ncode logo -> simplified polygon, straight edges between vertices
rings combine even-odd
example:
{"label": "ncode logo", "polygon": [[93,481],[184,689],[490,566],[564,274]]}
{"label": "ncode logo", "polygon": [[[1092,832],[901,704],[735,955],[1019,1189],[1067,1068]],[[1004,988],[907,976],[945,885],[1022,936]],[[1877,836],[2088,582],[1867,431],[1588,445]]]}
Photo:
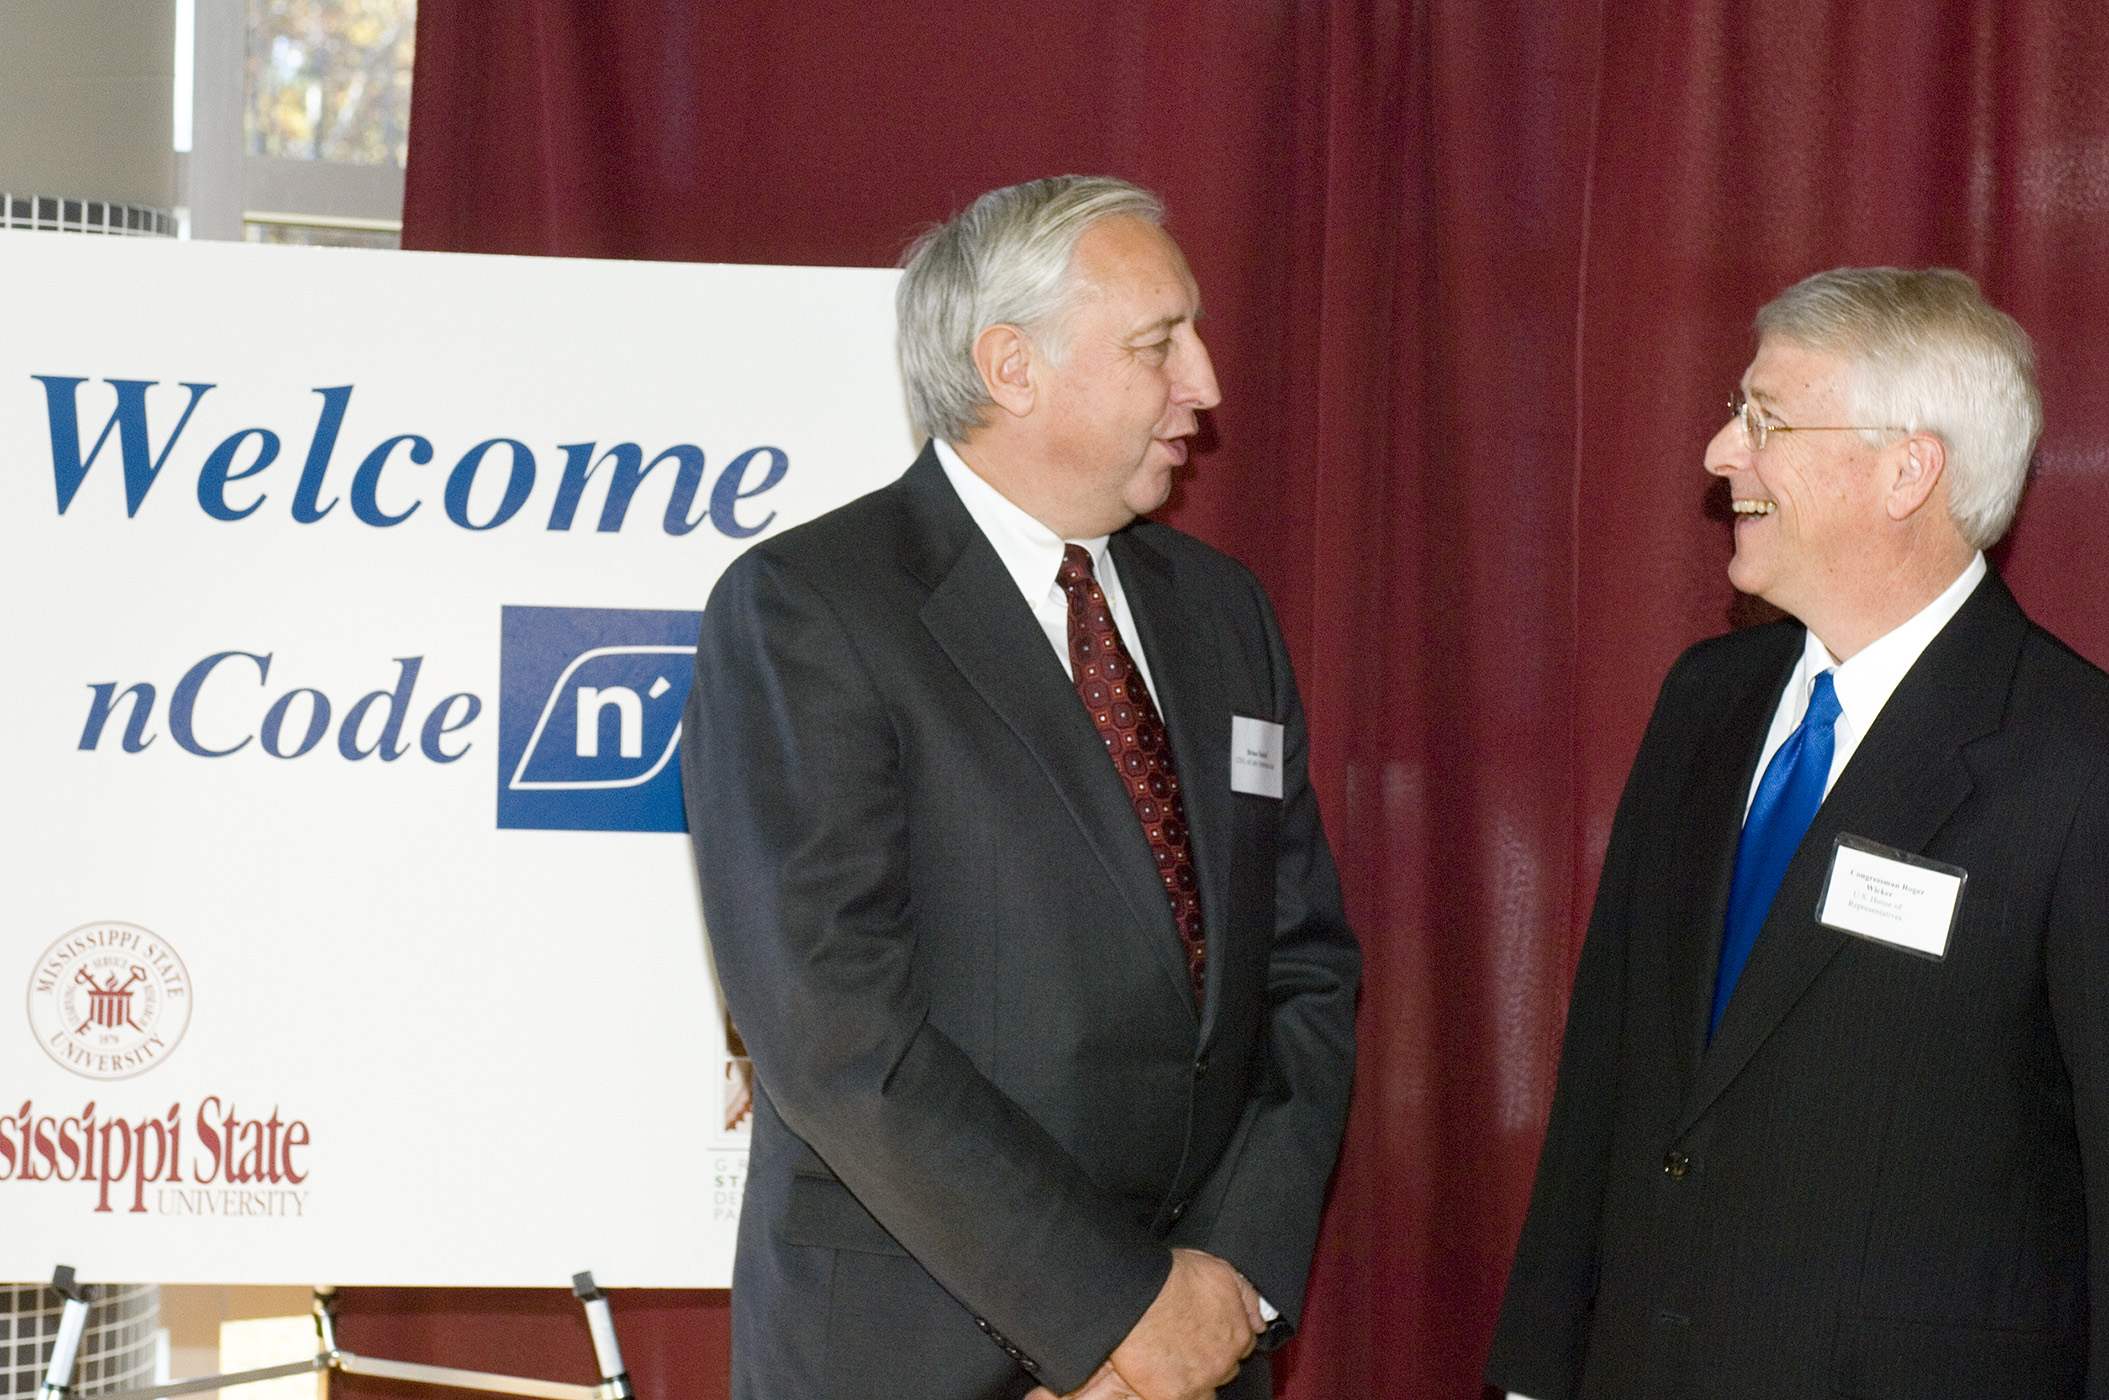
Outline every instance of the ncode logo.
{"label": "ncode logo", "polygon": [[501,624],[501,680],[497,823],[500,828],[682,832],[686,829],[675,752],[691,676],[701,612],[583,608],[505,607]]}

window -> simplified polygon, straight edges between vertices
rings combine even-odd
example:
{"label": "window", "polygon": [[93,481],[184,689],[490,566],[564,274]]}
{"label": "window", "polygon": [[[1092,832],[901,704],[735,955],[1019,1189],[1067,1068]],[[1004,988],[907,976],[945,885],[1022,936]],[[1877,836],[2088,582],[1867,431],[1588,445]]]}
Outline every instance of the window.
{"label": "window", "polygon": [[[183,201],[198,236],[241,237],[256,241],[398,247],[415,35],[415,0],[179,0],[177,101],[189,90],[190,112],[179,112],[177,146],[183,149],[185,125],[192,127]],[[192,73],[183,72],[186,50],[193,58]]]}

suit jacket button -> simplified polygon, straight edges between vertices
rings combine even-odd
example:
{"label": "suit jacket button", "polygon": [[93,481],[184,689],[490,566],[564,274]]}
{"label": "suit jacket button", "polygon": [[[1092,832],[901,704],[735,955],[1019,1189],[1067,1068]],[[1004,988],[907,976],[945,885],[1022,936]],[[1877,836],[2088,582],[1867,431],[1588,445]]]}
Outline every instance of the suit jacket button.
{"label": "suit jacket button", "polygon": [[1681,1152],[1671,1151],[1664,1157],[1663,1170],[1670,1178],[1680,1180],[1687,1176],[1691,1166],[1689,1157]]}
{"label": "suit jacket button", "polygon": [[1209,1065],[1208,1057],[1204,1054],[1198,1057],[1194,1064],[1194,1073],[1197,1078],[1205,1076]]}
{"label": "suit jacket button", "polygon": [[1179,1221],[1186,1211],[1188,1203],[1183,1200],[1173,1205],[1170,1212],[1170,1217],[1173,1222]]}

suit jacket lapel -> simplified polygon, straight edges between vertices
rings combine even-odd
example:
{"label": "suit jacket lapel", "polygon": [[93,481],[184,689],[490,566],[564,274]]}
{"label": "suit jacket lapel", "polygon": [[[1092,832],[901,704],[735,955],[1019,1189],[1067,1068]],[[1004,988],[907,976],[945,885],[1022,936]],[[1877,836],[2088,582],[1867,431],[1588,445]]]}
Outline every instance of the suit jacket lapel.
{"label": "suit jacket lapel", "polygon": [[[1228,783],[1230,719],[1220,665],[1221,649],[1209,618],[1190,609],[1179,590],[1171,561],[1130,530],[1114,535],[1110,548],[1154,682],[1153,699],[1165,723],[1177,772],[1200,892],[1204,933],[1209,955],[1209,984],[1212,990],[1221,960],[1217,955],[1229,921],[1228,845],[1232,830],[1232,798]],[[1212,1015],[1217,1001],[1211,990],[1203,1010]]]}
{"label": "suit jacket lapel", "polygon": [[1801,648],[1802,631],[1783,627],[1779,658],[1754,668],[1744,691],[1722,707],[1719,724],[1699,750],[1719,760],[1697,765],[1678,803],[1677,828],[1689,834],[1690,868],[1681,889],[1685,902],[1676,913],[1670,945],[1670,981],[1682,1032],[1678,1044],[1687,1080],[1705,1053],[1723,928],[1748,792],[1781,691]]}
{"label": "suit jacket lapel", "polygon": [[1178,988],[1182,1003],[1192,1002],[1179,941],[1147,841],[1125,787],[1106,755],[1104,745],[1008,570],[952,490],[929,447],[898,484],[922,533],[921,546],[904,563],[932,589],[920,613],[923,624],[968,682],[1038,762],[1120,895],[1153,959]]}
{"label": "suit jacket lapel", "polygon": [[1964,749],[1999,727],[2026,620],[2000,579],[1990,574],[1920,657],[1891,697],[1825,800],[1797,851],[1686,1100],[1677,1130],[1681,1133],[1731,1083],[1851,936],[1817,923],[1816,911],[1837,835],[1847,832],[1920,854],[1973,789]]}

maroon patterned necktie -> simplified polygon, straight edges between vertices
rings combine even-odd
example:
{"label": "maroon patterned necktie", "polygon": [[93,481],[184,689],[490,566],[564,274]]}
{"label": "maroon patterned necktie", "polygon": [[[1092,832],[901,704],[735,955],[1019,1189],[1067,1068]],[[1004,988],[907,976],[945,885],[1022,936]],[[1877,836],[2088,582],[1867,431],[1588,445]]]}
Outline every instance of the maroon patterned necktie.
{"label": "maroon patterned necktie", "polygon": [[1164,726],[1141,673],[1116,628],[1106,598],[1094,575],[1091,555],[1079,545],[1067,543],[1057,580],[1068,598],[1068,634],[1074,683],[1125,784],[1155,860],[1180,935],[1196,1004],[1204,997],[1205,945],[1197,882],[1177,775]]}

